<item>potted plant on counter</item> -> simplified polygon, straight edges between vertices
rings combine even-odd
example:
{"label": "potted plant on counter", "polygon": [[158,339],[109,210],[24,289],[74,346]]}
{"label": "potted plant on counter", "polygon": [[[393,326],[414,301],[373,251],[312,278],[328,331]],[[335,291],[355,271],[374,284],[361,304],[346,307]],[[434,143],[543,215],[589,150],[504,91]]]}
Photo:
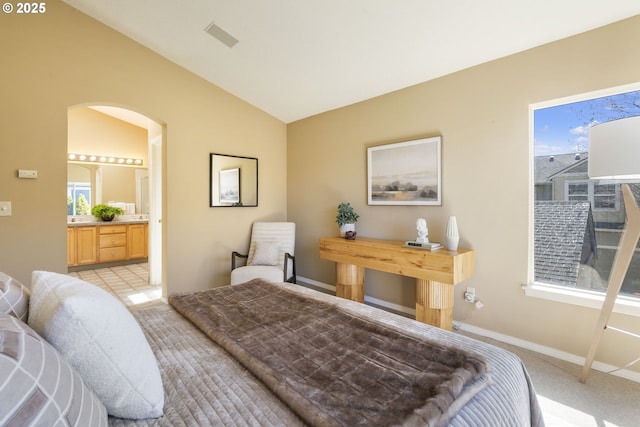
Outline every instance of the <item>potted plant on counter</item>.
{"label": "potted plant on counter", "polygon": [[340,228],[340,233],[342,237],[346,237],[348,232],[349,237],[355,238],[355,224],[358,220],[359,216],[354,210],[349,202],[343,202],[338,205],[336,221]]}
{"label": "potted plant on counter", "polygon": [[104,221],[112,221],[116,215],[121,215],[124,213],[123,209],[116,207],[111,206],[104,204],[98,204],[92,208],[91,212],[95,217]]}

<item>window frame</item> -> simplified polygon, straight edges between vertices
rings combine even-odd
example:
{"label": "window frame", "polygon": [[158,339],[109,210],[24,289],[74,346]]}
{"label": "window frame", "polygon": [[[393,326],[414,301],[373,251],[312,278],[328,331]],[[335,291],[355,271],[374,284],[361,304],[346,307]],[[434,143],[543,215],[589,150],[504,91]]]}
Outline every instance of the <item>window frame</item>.
{"label": "window frame", "polygon": [[[620,185],[618,182],[610,181],[599,181],[579,179],[577,180],[567,180],[564,182],[565,188],[565,201],[572,201],[571,195],[569,189],[571,185],[577,185],[586,184],[587,186],[586,201],[590,202],[593,210],[596,211],[615,211],[620,210]],[[608,186],[613,184],[614,188],[613,193],[606,193],[611,195],[615,198],[614,207],[608,208],[597,207],[595,202],[596,198],[595,188],[599,186]]]}
{"label": "window frame", "polygon": [[93,196],[92,191],[91,183],[83,182],[67,182],[67,195],[72,197],[72,211],[71,215],[73,216],[80,215],[77,212],[77,195],[79,191],[84,191],[88,190],[89,197],[87,201],[91,210]]}
{"label": "window frame", "polygon": [[[522,285],[522,289],[527,297],[533,297],[573,305],[592,308],[600,310],[605,299],[606,292],[579,288],[574,288],[535,281],[535,265],[534,261],[535,245],[534,231],[535,181],[535,157],[534,118],[536,110],[625,93],[640,90],[640,82],[637,83],[604,89],[532,104],[529,105],[529,170],[528,199],[529,203],[527,283]],[[640,318],[640,298],[619,294],[616,299],[613,312],[624,314]],[[565,196],[568,197],[568,191],[565,191]],[[616,199],[616,206],[620,201]]]}

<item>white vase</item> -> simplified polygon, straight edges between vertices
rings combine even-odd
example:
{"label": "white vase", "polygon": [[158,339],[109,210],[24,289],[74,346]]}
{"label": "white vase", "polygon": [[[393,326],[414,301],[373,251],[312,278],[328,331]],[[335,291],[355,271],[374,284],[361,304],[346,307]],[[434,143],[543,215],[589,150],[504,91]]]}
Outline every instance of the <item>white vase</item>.
{"label": "white vase", "polygon": [[344,237],[347,231],[355,231],[355,224],[353,223],[348,223],[341,226],[340,227],[340,233],[341,237]]}
{"label": "white vase", "polygon": [[446,247],[450,250],[457,250],[459,241],[459,235],[456,217],[454,216],[450,216],[447,224],[445,242]]}

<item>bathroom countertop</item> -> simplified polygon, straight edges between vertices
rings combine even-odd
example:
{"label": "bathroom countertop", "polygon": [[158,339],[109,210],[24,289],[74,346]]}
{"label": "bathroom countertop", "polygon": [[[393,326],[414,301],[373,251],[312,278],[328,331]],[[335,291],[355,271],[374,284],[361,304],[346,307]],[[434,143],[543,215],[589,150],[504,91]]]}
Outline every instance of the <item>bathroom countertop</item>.
{"label": "bathroom countertop", "polygon": [[76,218],[72,218],[67,221],[67,225],[71,227],[86,226],[96,226],[117,225],[136,224],[149,222],[148,218],[144,215],[141,219],[139,215],[128,215],[127,218],[117,218],[112,221],[103,221],[95,219],[85,219],[87,218],[80,219]]}

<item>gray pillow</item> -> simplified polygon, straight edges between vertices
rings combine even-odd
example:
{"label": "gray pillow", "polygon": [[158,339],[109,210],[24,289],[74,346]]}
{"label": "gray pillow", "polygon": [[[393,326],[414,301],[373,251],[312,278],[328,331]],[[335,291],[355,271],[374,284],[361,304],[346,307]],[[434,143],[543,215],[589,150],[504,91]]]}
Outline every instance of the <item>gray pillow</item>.
{"label": "gray pillow", "polygon": [[0,272],[0,313],[10,314],[18,318],[24,322],[27,322],[30,291],[18,281],[5,273]]}
{"label": "gray pillow", "polygon": [[78,373],[73,370],[56,350],[24,323],[9,314],[0,313],[0,425],[39,426],[107,426],[107,413],[104,406],[91,390],[86,387]]}

